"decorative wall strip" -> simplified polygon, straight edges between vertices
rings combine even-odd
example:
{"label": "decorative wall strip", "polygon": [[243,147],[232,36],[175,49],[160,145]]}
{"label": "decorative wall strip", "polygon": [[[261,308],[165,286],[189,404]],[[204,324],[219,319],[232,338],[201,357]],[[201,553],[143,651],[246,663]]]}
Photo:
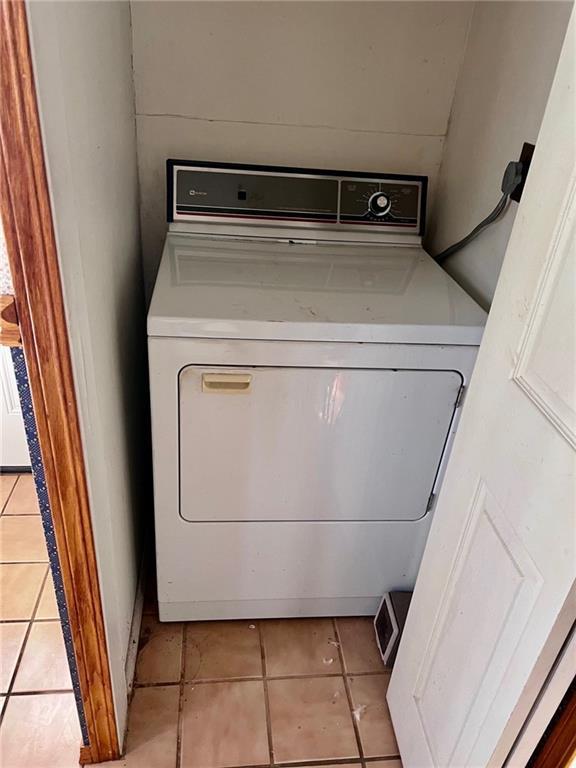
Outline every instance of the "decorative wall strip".
{"label": "decorative wall strip", "polygon": [[55,588],[57,602],[71,676],[74,695],[80,723],[83,745],[89,745],[88,731],[79,682],[77,663],[74,651],[71,631],[53,525],[50,504],[45,481],[44,472],[30,390],[24,354],[22,348],[12,347],[11,352],[14,368],[33,474],[47,547],[51,572]]}

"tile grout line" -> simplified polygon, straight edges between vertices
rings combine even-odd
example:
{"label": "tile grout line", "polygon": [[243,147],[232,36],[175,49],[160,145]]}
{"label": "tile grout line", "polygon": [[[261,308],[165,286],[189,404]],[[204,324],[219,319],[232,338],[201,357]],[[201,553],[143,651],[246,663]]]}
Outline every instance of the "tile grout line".
{"label": "tile grout line", "polygon": [[261,622],[257,621],[256,623],[259,639],[262,667],[265,709],[267,734],[269,750],[270,765],[273,766],[275,763],[275,759],[272,735],[272,728],[270,708],[267,673],[266,658]]}
{"label": "tile grout line", "polygon": [[[353,765],[359,768],[363,768],[363,763],[357,756],[352,758],[330,758],[328,762],[327,759],[303,760],[296,762],[279,762],[269,766],[266,764],[251,764],[230,766],[229,768],[326,768],[326,766],[342,766]],[[372,762],[384,760],[398,759],[396,758],[374,758]]]}
{"label": "tile grout line", "polygon": [[[6,619],[0,620],[0,625],[5,625],[23,623],[28,622],[32,619],[26,618],[21,618],[19,619]],[[34,621],[37,624],[41,623],[54,622],[58,622],[60,617],[54,616],[53,617],[41,618],[35,618]]]}
{"label": "tile grout line", "polygon": [[363,768],[362,762],[359,757],[336,757],[328,762],[324,759],[312,760],[301,760],[296,763],[285,762],[277,763],[273,766],[263,763],[250,763],[246,765],[238,765],[228,767],[230,768],[326,768],[326,766],[338,766],[353,765],[359,768]]}
{"label": "tile grout line", "polygon": [[[44,565],[48,566],[50,561],[46,560],[34,560],[30,561],[16,560],[1,560],[0,563],[2,565]],[[16,517],[15,515],[11,517]]]}
{"label": "tile grout line", "polygon": [[73,693],[73,688],[63,688],[61,689],[49,689],[11,692],[10,698],[31,696],[56,694]]}
{"label": "tile grout line", "polygon": [[327,765],[334,766],[342,766],[353,765],[359,768],[369,768],[370,765],[377,762],[390,762],[400,760],[400,755],[395,756],[373,757],[362,760],[358,757],[350,758],[331,758],[329,763],[324,759],[319,759],[307,761],[303,760],[296,762],[283,762],[275,763],[273,767],[262,764],[247,764],[231,766],[228,768],[326,768]]}
{"label": "tile grout line", "polygon": [[[2,515],[3,517],[5,515],[9,519],[21,517],[40,517],[40,512],[23,512],[13,513],[3,512]],[[6,502],[6,506],[8,502]]]}
{"label": "tile grout line", "polygon": [[38,609],[45,583],[50,569],[48,563],[46,566],[46,571],[43,578],[28,625],[20,651],[5,695],[6,697],[1,715],[0,716],[0,727],[3,721],[5,713],[7,710],[8,703],[20,666],[21,662],[33,625],[35,616]]}
{"label": "tile grout line", "polygon": [[185,680],[186,653],[187,641],[187,623],[183,621],[182,628],[181,666],[180,671],[179,692],[178,705],[177,726],[176,759],[175,768],[180,768],[181,762],[182,730],[182,715],[184,702]]}
{"label": "tile grout line", "polygon": [[1,510],[0,515],[3,515],[6,508],[14,492],[14,490],[21,476],[21,475],[18,474],[14,483],[3,505]]}
{"label": "tile grout line", "polygon": [[343,674],[343,679],[351,717],[359,754],[360,759],[364,761],[364,754],[359,730],[358,723],[354,714],[354,707],[347,673],[341,639],[338,628],[336,618],[332,617],[332,622],[336,639],[338,646],[338,651]]}
{"label": "tile grout line", "polygon": [[[230,677],[220,677],[201,679],[185,680],[184,685],[204,685],[225,682],[257,682],[265,680],[268,681],[278,681],[308,679],[329,679],[345,677],[357,677],[380,676],[384,677],[390,674],[388,670],[378,671],[346,673],[315,673],[294,675],[266,676],[266,679],[262,676]],[[178,685],[179,681],[169,680],[164,681],[146,682],[135,682],[133,687],[138,688],[167,686],[174,685]],[[54,621],[49,619],[36,620],[36,622]]]}

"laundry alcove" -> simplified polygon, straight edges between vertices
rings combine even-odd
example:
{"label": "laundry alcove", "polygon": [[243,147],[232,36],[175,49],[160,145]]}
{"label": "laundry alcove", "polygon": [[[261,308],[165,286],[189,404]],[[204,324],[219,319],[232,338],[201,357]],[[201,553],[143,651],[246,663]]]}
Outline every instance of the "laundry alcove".
{"label": "laundry alcove", "polygon": [[[494,207],[506,162],[517,159],[524,141],[535,144],[570,14],[569,2],[460,2],[135,2],[67,3],[31,1],[27,8],[44,145],[68,323],[89,488],[90,502],[111,671],[118,732],[124,734],[134,659],[130,650],[139,627],[142,565],[146,538],[152,527],[150,450],[145,318],[166,228],[165,162],[167,158],[421,175],[429,177],[426,246],[434,254],[464,235]],[[485,310],[490,306],[517,207],[513,203],[498,223],[446,265],[449,271]]]}

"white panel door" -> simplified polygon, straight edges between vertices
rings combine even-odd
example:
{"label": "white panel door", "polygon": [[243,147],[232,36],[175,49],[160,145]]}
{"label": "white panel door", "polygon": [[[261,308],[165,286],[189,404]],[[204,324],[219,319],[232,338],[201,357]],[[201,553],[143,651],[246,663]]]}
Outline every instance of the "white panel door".
{"label": "white panel door", "polygon": [[576,433],[576,344],[575,329],[576,185],[574,100],[574,24],[572,20],[552,90],[532,166],[508,248],[503,269],[435,515],[387,697],[405,768],[443,767],[466,768],[502,764],[514,734],[505,729],[541,654],[559,616],[574,610],[569,597],[576,578],[575,457]]}
{"label": "white panel door", "polygon": [[416,520],[424,516],[449,432],[463,377],[455,371],[334,369],[328,368],[212,368],[188,366],[179,375],[180,514],[186,521],[287,520]]}
{"label": "white panel door", "polygon": [[0,413],[0,467],[28,467],[30,462],[19,399],[10,350],[8,347],[0,347],[0,398],[1,402]]}

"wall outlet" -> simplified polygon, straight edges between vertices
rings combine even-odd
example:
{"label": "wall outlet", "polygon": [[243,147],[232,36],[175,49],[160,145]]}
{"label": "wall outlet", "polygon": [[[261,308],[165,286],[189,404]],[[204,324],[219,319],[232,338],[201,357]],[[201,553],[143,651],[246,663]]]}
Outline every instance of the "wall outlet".
{"label": "wall outlet", "polygon": [[510,198],[516,202],[519,202],[521,198],[535,148],[535,145],[524,142],[520,155],[519,162],[522,163],[522,168],[521,181],[511,194]]}

